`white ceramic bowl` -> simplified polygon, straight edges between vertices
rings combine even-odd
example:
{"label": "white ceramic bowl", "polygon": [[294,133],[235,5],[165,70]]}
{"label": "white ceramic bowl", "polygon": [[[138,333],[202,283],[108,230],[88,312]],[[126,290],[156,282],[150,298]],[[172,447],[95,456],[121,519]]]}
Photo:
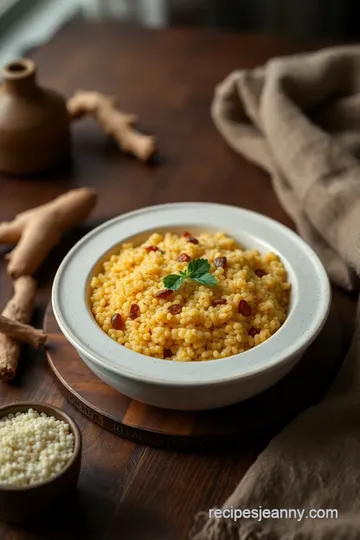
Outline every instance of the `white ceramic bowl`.
{"label": "white ceramic bowl", "polygon": [[[132,212],[115,218],[94,229],[77,243],[62,262],[54,280],[52,298],[54,313],[61,330],[88,366],[99,378],[128,397],[158,407],[182,410],[201,410],[225,406],[250,398],[273,385],[292,369],[321,330],[328,315],[331,293],[329,281],[323,265],[310,247],[295,233],[279,223],[261,215],[241,208],[209,203],[176,203],[155,206]],[[132,351],[120,345],[101,330],[95,321],[88,306],[89,283],[92,275],[99,269],[101,262],[126,240],[142,243],[153,231],[172,231],[182,233],[185,229],[195,233],[225,231],[247,248],[256,248],[261,252],[273,251],[279,254],[286,267],[292,287],[289,314],[283,326],[268,340],[248,351],[227,358],[208,361],[182,362],[152,358]]]}

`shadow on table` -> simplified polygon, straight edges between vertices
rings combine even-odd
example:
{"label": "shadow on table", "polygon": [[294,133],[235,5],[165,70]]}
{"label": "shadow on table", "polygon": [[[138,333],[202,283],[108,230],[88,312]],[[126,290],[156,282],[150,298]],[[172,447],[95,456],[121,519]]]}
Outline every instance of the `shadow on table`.
{"label": "shadow on table", "polygon": [[55,274],[59,266],[71,248],[87,234],[102,223],[97,221],[92,220],[84,225],[81,225],[65,233],[60,242],[50,253],[37,274],[36,277],[40,284],[52,283]]}
{"label": "shadow on table", "polygon": [[178,540],[167,523],[157,510],[146,508],[133,501],[118,502],[113,500],[109,494],[95,493],[79,488],[77,492],[60,504],[39,523],[29,526],[25,529],[17,529],[14,538],[30,539],[63,540],[120,540]]}

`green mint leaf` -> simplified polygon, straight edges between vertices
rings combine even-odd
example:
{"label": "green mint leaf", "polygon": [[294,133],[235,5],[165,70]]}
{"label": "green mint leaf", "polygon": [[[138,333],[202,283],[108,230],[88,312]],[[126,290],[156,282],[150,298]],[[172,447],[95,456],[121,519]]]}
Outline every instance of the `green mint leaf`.
{"label": "green mint leaf", "polygon": [[193,259],[189,264],[187,268],[188,273],[189,277],[190,277],[194,278],[202,275],[203,274],[208,273],[210,268],[210,264],[207,259]]}
{"label": "green mint leaf", "polygon": [[192,279],[198,283],[204,285],[209,286],[213,286],[217,285],[217,280],[212,274],[208,273],[205,273],[197,277],[193,276],[191,276],[191,280]]}
{"label": "green mint leaf", "polygon": [[183,283],[185,279],[185,277],[177,274],[170,274],[163,279],[163,282],[166,288],[174,291],[179,289]]}
{"label": "green mint leaf", "polygon": [[206,259],[195,259],[190,262],[187,268],[177,274],[171,274],[167,276],[162,280],[166,288],[172,290],[177,290],[181,287],[185,280],[189,278],[202,285],[209,286],[213,286],[217,285],[217,281],[215,277],[209,273],[210,267],[210,262]]}

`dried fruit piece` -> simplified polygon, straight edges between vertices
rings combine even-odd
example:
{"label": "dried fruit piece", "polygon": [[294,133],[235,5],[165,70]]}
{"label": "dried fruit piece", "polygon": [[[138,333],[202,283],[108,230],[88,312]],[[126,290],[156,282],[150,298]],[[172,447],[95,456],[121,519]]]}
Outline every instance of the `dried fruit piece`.
{"label": "dried fruit piece", "polygon": [[249,304],[244,300],[240,300],[238,307],[238,312],[244,316],[246,317],[250,315],[251,313],[251,308]]}
{"label": "dried fruit piece", "polygon": [[140,308],[137,304],[132,304],[130,308],[130,318],[134,320],[135,319],[139,317],[141,313]]}
{"label": "dried fruit piece", "polygon": [[196,245],[200,243],[199,242],[195,237],[190,236],[189,238],[188,236],[188,242],[189,242]]}
{"label": "dried fruit piece", "polygon": [[227,264],[227,258],[224,256],[220,257],[218,257],[214,259],[214,263],[216,267],[218,267],[225,268]]}
{"label": "dried fruit piece", "polygon": [[169,289],[164,289],[160,291],[156,294],[156,297],[162,299],[170,297],[173,293],[173,291]]}
{"label": "dried fruit piece", "polygon": [[260,330],[254,327],[251,327],[248,332],[248,335],[252,336],[250,337],[255,337],[255,335],[259,334]]}
{"label": "dried fruit piece", "polygon": [[266,272],[264,270],[260,269],[257,269],[253,272],[260,278],[266,275]]}
{"label": "dried fruit piece", "polygon": [[181,253],[178,257],[178,262],[189,262],[191,260],[190,256],[185,253]]}
{"label": "dried fruit piece", "polygon": [[227,300],[223,298],[217,298],[219,299],[215,299],[212,303],[212,306],[222,305],[227,303]]}
{"label": "dried fruit piece", "polygon": [[111,321],[112,327],[116,330],[122,330],[124,326],[122,316],[121,317],[120,313],[116,313],[112,316]]}
{"label": "dried fruit piece", "polygon": [[191,237],[192,236],[190,232],[187,231],[183,233],[183,236],[186,237]]}
{"label": "dried fruit piece", "polygon": [[168,358],[172,356],[172,351],[169,349],[164,349],[163,354],[164,358]]}
{"label": "dried fruit piece", "polygon": [[148,246],[145,248],[147,252],[157,251],[160,249],[156,246],[152,245],[150,246]]}
{"label": "dried fruit piece", "polygon": [[178,304],[174,304],[170,306],[169,305],[168,311],[173,315],[179,314],[182,311],[183,307],[182,305]]}

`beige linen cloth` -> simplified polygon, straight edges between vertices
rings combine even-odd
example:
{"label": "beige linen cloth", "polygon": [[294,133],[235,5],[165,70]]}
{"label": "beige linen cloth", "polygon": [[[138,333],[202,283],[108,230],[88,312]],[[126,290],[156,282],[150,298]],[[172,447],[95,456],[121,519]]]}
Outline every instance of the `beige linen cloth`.
{"label": "beige linen cloth", "polygon": [[[350,46],[329,49],[310,54],[275,59],[256,69],[231,73],[217,88],[212,106],[212,117],[220,133],[232,148],[270,173],[274,189],[283,207],[295,221],[298,231],[313,247],[324,263],[333,282],[347,290],[357,290],[360,269],[360,47]],[[303,511],[334,509],[338,511],[338,519],[289,519],[272,517],[260,520],[243,518],[235,522],[229,518],[215,519],[202,516],[191,536],[197,540],[360,540],[360,308],[358,308],[357,323],[352,345],[336,380],[321,403],[307,410],[277,435],[257,459],[228,500],[219,502],[220,508],[255,509],[298,509]]]}

